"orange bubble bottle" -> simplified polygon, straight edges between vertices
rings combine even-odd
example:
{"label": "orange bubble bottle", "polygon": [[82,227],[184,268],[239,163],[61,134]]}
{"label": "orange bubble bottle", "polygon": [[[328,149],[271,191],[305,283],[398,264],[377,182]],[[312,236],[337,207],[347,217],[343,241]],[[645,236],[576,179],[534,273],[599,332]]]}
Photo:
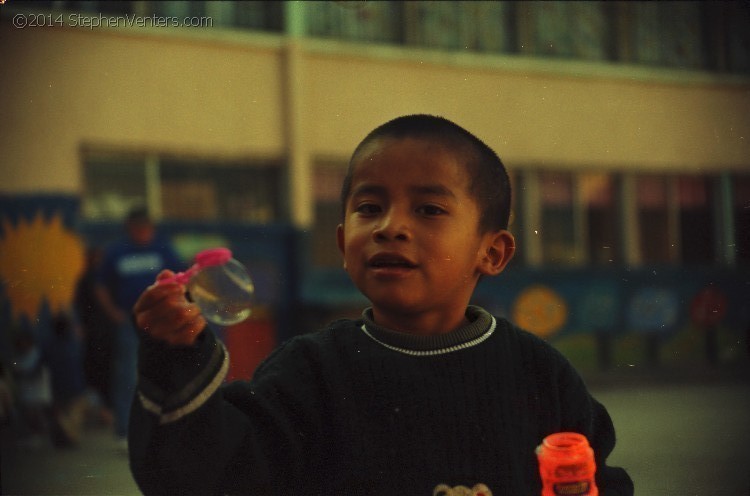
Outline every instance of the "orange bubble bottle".
{"label": "orange bubble bottle", "polygon": [[542,496],[598,496],[598,489],[595,483],[595,474],[596,468],[593,451],[586,437],[578,433],[570,432],[560,432],[545,437],[542,443],[536,450],[541,478],[543,483]]}

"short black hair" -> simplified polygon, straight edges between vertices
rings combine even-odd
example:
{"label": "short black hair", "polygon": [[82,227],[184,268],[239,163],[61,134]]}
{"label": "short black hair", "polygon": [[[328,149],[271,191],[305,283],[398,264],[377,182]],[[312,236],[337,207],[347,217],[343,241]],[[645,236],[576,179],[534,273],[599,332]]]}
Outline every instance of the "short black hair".
{"label": "short black hair", "polygon": [[463,159],[471,177],[470,184],[470,192],[478,203],[480,210],[479,228],[481,232],[496,231],[508,228],[511,204],[511,189],[508,174],[499,156],[487,145],[472,133],[444,117],[425,114],[414,114],[395,118],[377,127],[366,136],[355,149],[349,161],[347,173],[343,182],[341,194],[342,216],[345,215],[346,203],[351,192],[351,186],[354,170],[360,153],[366,145],[380,138],[394,138],[398,139],[411,138],[435,141],[453,150]]}
{"label": "short black hair", "polygon": [[126,224],[143,224],[150,223],[151,219],[147,207],[139,205],[132,208],[128,213],[125,220]]}

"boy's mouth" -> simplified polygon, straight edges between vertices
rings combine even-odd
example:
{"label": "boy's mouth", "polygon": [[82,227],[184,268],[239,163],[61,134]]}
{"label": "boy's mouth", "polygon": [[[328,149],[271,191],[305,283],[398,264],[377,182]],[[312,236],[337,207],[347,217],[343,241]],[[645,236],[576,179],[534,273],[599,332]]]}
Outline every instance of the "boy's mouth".
{"label": "boy's mouth", "polygon": [[368,261],[368,266],[375,268],[416,268],[417,266],[414,262],[400,255],[384,253],[385,254],[378,254],[372,257]]}

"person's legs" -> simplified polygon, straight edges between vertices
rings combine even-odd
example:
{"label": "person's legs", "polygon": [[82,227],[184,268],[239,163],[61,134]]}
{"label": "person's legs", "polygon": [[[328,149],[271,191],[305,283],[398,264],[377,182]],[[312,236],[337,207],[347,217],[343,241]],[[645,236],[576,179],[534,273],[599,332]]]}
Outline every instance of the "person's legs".
{"label": "person's legs", "polygon": [[84,368],[87,384],[97,392],[105,406],[111,407],[111,399],[112,355],[112,348],[114,339],[115,329],[105,328],[87,329],[85,345]]}
{"label": "person's legs", "polygon": [[89,401],[92,409],[90,413],[95,413],[97,422],[108,426],[113,425],[114,420],[112,391],[113,379],[113,347],[116,330],[113,326],[109,328],[103,326],[93,327],[86,331],[84,368],[88,390]]}
{"label": "person's legs", "polygon": [[131,322],[128,320],[116,329],[114,356],[112,372],[113,372],[112,393],[113,405],[115,420],[115,434],[120,438],[126,438],[127,434],[130,410],[136,384],[137,344],[137,338],[136,331]]}

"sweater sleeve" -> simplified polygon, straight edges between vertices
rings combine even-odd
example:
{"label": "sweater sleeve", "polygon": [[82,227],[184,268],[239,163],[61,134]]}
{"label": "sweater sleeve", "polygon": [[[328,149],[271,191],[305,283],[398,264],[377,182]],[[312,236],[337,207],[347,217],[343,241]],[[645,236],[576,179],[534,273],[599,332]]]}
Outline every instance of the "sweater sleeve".
{"label": "sweater sleeve", "polygon": [[313,439],[309,408],[298,399],[308,383],[304,371],[310,369],[303,362],[289,370],[289,359],[278,356],[290,354],[284,345],[257,372],[253,381],[222,384],[228,368],[228,354],[222,343],[207,329],[194,347],[171,349],[142,335],[139,362],[139,381],[130,421],[129,442],[131,471],[143,494],[267,494],[291,483],[301,484],[299,476],[305,470],[298,466]]}
{"label": "sweater sleeve", "polygon": [[228,368],[228,356],[223,346],[208,329],[204,331],[195,345],[190,347],[171,347],[141,334],[138,369],[139,375],[136,393],[131,412],[129,431],[129,451],[131,470],[140,490],[145,494],[219,494],[223,467],[236,444],[225,447],[215,440],[207,441],[212,437],[224,435],[223,416],[235,432],[235,439],[243,437],[242,419],[222,411],[219,389]]}

